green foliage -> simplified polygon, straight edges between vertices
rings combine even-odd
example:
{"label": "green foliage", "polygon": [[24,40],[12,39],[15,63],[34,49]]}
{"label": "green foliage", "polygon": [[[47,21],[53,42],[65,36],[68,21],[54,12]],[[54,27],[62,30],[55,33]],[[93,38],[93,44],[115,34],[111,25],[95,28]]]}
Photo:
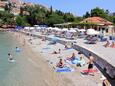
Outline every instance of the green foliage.
{"label": "green foliage", "polygon": [[0,11],[0,21],[3,23],[1,24],[11,25],[15,24],[14,17],[14,15],[6,11],[2,11],[1,13]]}
{"label": "green foliage", "polygon": [[25,16],[21,17],[23,16],[17,16],[16,20],[16,24],[19,26],[26,26],[27,24],[26,17]]}
{"label": "green foliage", "polygon": [[86,18],[91,17],[99,17],[104,18],[108,20],[109,20],[109,11],[107,10],[101,9],[98,7],[97,7],[93,9],[92,8],[90,12],[86,12],[86,14],[82,17]]}
{"label": "green foliage", "polygon": [[86,18],[90,17],[90,13],[88,12],[87,11],[85,15],[82,16],[85,18]]}
{"label": "green foliage", "polygon": [[49,26],[53,26],[55,24],[59,24],[64,22],[64,21],[63,17],[58,15],[59,14],[52,13],[54,14],[49,15],[47,19],[46,18],[46,22]]}
{"label": "green foliage", "polygon": [[91,10],[91,17],[96,16],[104,18],[107,18],[108,16],[107,12],[102,9],[101,9],[97,7]]}
{"label": "green foliage", "polygon": [[[85,18],[96,16],[104,18],[114,23],[115,23],[115,16],[109,16],[109,10],[107,10],[101,9],[97,7],[93,9],[92,8],[90,12],[86,12],[86,14],[82,17],[77,17],[73,15],[74,14],[67,12],[69,13],[65,13],[59,10],[56,10],[54,11],[51,5],[50,9],[44,7],[40,5],[26,6],[25,4],[24,6],[20,8],[20,15],[16,17],[15,21],[14,20],[15,16],[12,14],[10,12],[14,6],[13,4],[9,3],[5,5],[5,12],[0,12],[0,23],[3,24],[15,24],[16,21],[17,26],[18,25],[21,26],[32,25],[30,26],[40,24],[46,24],[50,26],[54,26],[52,25],[57,24],[71,22],[75,22],[74,26],[77,22],[77,24]],[[92,24],[85,24],[86,25],[94,25]],[[84,24],[80,24],[80,25],[84,25]]]}
{"label": "green foliage", "polygon": [[75,21],[75,17],[70,13],[66,13],[65,12],[64,17],[65,22],[74,22]]}
{"label": "green foliage", "polygon": [[114,23],[115,25],[115,16],[110,16],[109,14],[109,10],[107,10],[101,9],[97,7],[93,9],[92,8],[90,12],[86,12],[86,13],[83,17],[83,18],[94,17],[94,16],[103,18],[108,20],[109,21]]}

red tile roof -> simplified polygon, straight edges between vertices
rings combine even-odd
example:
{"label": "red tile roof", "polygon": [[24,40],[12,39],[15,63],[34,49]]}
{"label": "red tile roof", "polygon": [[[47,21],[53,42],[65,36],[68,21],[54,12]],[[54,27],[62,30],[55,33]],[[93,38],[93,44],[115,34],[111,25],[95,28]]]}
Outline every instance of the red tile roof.
{"label": "red tile roof", "polygon": [[101,25],[112,25],[114,23],[107,21],[107,20],[100,17],[90,17],[88,18],[87,18],[82,21],[81,22],[81,23],[85,22],[98,24]]}

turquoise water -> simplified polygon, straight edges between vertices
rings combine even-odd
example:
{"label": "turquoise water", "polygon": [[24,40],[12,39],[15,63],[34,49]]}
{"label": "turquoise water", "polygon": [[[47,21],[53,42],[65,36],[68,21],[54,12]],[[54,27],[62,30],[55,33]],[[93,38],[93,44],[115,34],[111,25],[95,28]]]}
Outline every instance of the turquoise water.
{"label": "turquoise water", "polygon": [[[42,77],[41,77],[38,82],[38,77],[41,76],[41,71],[39,70],[42,70],[38,67],[39,65],[38,63],[31,59],[31,57],[30,53],[26,52],[26,55],[23,49],[21,52],[15,52],[15,47],[19,47],[19,43],[14,41],[16,40],[13,38],[12,37],[9,33],[1,32],[0,33],[0,86],[43,86],[39,84],[39,82],[43,82]],[[9,62],[8,59],[8,55],[7,55],[9,52],[12,53],[13,57],[14,57],[15,61],[14,63]]]}
{"label": "turquoise water", "polygon": [[10,71],[15,65],[8,62],[8,55],[6,55],[10,52],[14,55],[15,54],[14,51],[15,47],[14,49],[15,46],[11,37],[9,34],[2,32],[0,32],[0,86],[7,86],[10,84],[6,82],[10,81],[8,80],[8,76]]}
{"label": "turquoise water", "polygon": [[[8,34],[10,33],[0,32],[0,86],[17,86],[19,85],[15,85],[20,81],[16,80],[17,78],[17,77],[20,77],[18,71],[19,66],[17,65],[20,63],[16,62],[12,63],[8,62],[8,54],[9,52],[12,53],[13,56],[16,61],[17,61],[21,54],[19,56],[19,54],[15,52],[15,47],[18,45],[13,41],[15,40],[11,38],[13,37]],[[21,86],[20,84],[19,86]],[[21,78],[18,78],[19,79]]]}

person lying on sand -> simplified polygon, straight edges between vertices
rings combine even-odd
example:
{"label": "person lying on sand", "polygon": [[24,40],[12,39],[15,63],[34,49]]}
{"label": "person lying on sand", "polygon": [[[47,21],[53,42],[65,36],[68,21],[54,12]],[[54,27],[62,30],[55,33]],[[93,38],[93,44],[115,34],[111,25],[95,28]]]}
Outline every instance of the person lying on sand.
{"label": "person lying on sand", "polygon": [[110,47],[115,48],[115,43],[113,41],[111,45],[110,46]]}
{"label": "person lying on sand", "polygon": [[62,59],[60,59],[56,66],[56,67],[63,68],[64,67],[64,63],[63,63]]}
{"label": "person lying on sand", "polygon": [[60,48],[57,53],[57,51],[53,51],[52,55],[53,54],[60,54],[61,50]]}
{"label": "person lying on sand", "polygon": [[105,47],[109,47],[110,43],[108,40],[104,46]]}

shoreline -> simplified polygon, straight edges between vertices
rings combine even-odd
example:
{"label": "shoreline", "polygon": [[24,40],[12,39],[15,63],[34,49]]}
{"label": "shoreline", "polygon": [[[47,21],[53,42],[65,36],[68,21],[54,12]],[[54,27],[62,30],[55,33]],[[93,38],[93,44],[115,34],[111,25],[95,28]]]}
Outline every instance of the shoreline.
{"label": "shoreline", "polygon": [[[27,55],[28,56],[32,58],[29,58],[29,60],[38,70],[39,68],[41,72],[40,73],[42,74],[40,74],[42,77],[42,81],[44,82],[39,82],[43,84],[42,86],[68,86],[70,85],[67,85],[64,81],[63,83],[62,78],[65,78],[61,76],[60,78],[60,75],[56,74],[49,66],[48,64],[47,66],[47,61],[46,63],[45,59],[43,59],[43,56],[39,53],[34,52],[28,44],[26,43],[27,44],[23,47],[21,43],[18,43],[19,45],[22,49],[24,54],[26,53]],[[15,38],[13,39],[16,39],[16,42],[21,42],[23,41],[18,38],[17,39],[14,37],[14,34],[10,34]],[[38,76],[38,81],[39,81],[41,77]],[[41,86],[38,82],[38,85],[35,85],[36,86],[40,85],[38,86]],[[34,77],[33,78],[34,80]]]}

